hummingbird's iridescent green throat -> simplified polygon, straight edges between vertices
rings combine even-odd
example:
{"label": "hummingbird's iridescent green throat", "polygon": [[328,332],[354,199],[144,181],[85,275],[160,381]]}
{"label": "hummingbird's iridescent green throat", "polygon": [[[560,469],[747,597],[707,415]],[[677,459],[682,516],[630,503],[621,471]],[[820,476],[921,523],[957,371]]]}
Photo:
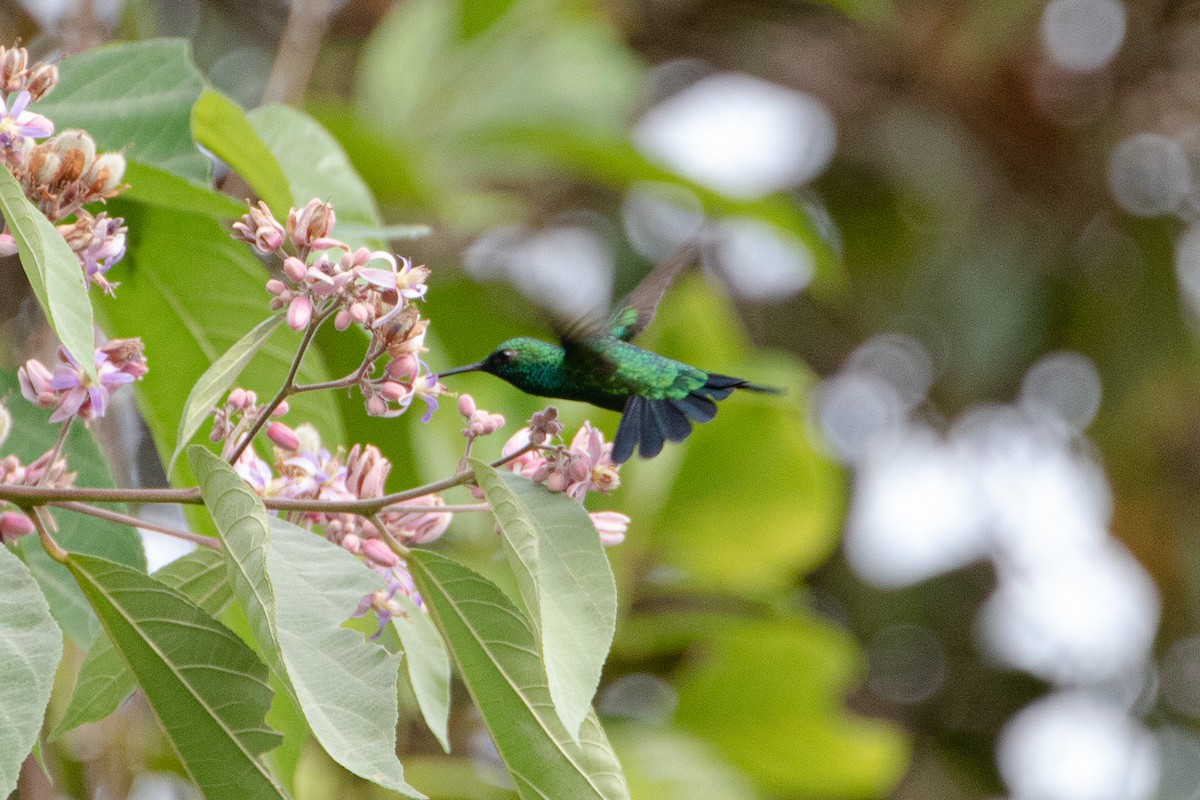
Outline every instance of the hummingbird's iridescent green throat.
{"label": "hummingbird's iridescent green throat", "polygon": [[528,394],[581,401],[622,413],[612,452],[614,463],[624,463],[637,448],[645,459],[659,454],[665,441],[682,442],[691,432],[691,423],[711,421],[717,413],[716,401],[726,399],[736,388],[767,393],[777,391],[729,376],[711,373],[638,347],[628,342],[649,324],[662,297],[678,272],[693,260],[694,250],[688,247],[654,269],[611,316],[606,325],[572,329],[561,334],[560,345],[525,337],[504,341],[481,362],[441,372],[438,378],[469,371],[483,371],[499,377]]}

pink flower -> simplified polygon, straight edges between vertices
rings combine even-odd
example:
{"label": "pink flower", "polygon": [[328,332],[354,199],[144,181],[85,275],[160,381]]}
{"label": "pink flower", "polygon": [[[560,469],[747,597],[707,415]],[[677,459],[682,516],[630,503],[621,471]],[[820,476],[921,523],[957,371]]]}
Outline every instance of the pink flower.
{"label": "pink flower", "polygon": [[49,119],[42,115],[27,111],[26,108],[32,100],[29,91],[21,91],[13,100],[11,109],[0,101],[0,146],[10,149],[18,147],[25,137],[40,139],[50,136],[54,130],[54,125]]}
{"label": "pink flower", "polygon": [[[427,544],[441,537],[448,528],[453,516],[450,512],[408,512],[399,507],[384,511],[381,517],[390,532],[405,543],[420,545]],[[446,502],[438,495],[431,494],[412,499],[408,503],[412,505],[425,505],[442,506]]]}
{"label": "pink flower", "polygon": [[613,546],[621,543],[625,538],[626,532],[631,520],[627,515],[612,511],[591,512],[589,515],[597,531],[603,546]]}
{"label": "pink flower", "polygon": [[17,372],[23,396],[40,407],[57,409],[50,417],[50,422],[60,422],[77,415],[84,421],[103,416],[112,391],[141,377],[147,370],[139,339],[115,340],[95,351],[94,361],[99,382],[95,384],[71,354],[60,346],[58,353],[60,362],[52,374],[38,361],[30,360]]}
{"label": "pink flower", "polygon": [[283,423],[275,421],[269,424],[266,431],[269,439],[277,446],[286,451],[294,451],[300,448],[300,440],[296,433],[290,427]]}
{"label": "pink flower", "polygon": [[6,511],[0,514],[0,543],[7,544],[13,544],[17,539],[33,532],[35,527],[31,519],[23,513],[12,511]]}

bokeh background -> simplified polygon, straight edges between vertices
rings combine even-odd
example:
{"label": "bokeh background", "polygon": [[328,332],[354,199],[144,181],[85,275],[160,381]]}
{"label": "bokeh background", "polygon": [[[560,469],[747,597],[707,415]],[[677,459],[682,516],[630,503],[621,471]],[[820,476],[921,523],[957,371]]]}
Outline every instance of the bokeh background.
{"label": "bokeh background", "polygon": [[[1181,800],[1200,797],[1200,351],[1200,3],[1183,0],[404,0],[256,0],[3,0],[0,39],[22,37],[36,57],[71,54],[112,39],[184,36],[211,83],[247,107],[283,100],[305,108],[337,136],[391,224],[427,223],[434,234],[395,247],[435,270],[426,307],[434,368],[476,360],[499,341],[601,308],[689,238],[702,244],[704,271],[681,280],[643,343],[677,359],[787,388],[786,396],[731,398],[717,420],[653,462],[629,464],[610,506],[634,517],[627,542],[611,551],[622,594],[622,621],[597,703],[639,798],[846,798],[1070,800]],[[144,710],[134,707],[59,744],[60,790],[78,796],[186,796]],[[460,701],[449,757],[414,723],[400,737],[409,781],[436,798],[513,798],[478,716]],[[382,445],[397,464],[393,482],[444,475],[458,458],[457,419],[370,421],[349,401],[347,432]],[[308,746],[301,758],[298,797],[382,797]],[[461,378],[481,405],[519,421],[540,404],[485,376]],[[487,570],[495,545],[486,526],[459,520],[445,543]],[[5,321],[6,361],[18,363],[28,330],[17,316]],[[566,416],[615,431],[616,416],[571,405]],[[153,469],[126,454],[130,480],[153,482]]]}

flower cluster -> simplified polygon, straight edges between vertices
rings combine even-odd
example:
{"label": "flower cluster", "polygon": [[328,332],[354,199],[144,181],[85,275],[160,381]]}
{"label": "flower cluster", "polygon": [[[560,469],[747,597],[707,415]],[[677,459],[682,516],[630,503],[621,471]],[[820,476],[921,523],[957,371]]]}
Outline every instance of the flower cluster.
{"label": "flower cluster", "polygon": [[[53,136],[54,124],[44,116],[28,110],[28,105],[48,93],[59,80],[56,66],[41,62],[30,65],[25,48],[0,48],[0,159],[18,181],[26,195],[50,221],[54,221],[80,262],[87,279],[111,296],[117,286],[104,276],[125,254],[126,229],[122,219],[86,211],[84,205],[109,199],[124,190],[125,158],[119,153],[98,153],[93,139],[84,131],[68,130]],[[13,235],[7,229],[0,233],[0,255],[13,255],[17,249]]]}
{"label": "flower cluster", "polygon": [[143,344],[140,338],[127,339],[113,339],[95,350],[94,363],[99,382],[94,382],[84,369],[64,347],[58,349],[59,362],[52,371],[36,359],[29,360],[17,371],[22,395],[32,403],[43,408],[54,409],[49,422],[61,422],[77,416],[86,421],[105,415],[111,393],[122,386],[141,378],[148,370],[143,353]]}
{"label": "flower cluster", "polygon": [[[356,378],[370,416],[392,417],[401,414],[419,397],[429,408],[423,419],[428,422],[443,388],[420,359],[428,324],[412,301],[424,298],[429,270],[386,252],[353,247],[331,236],[337,217],[331,204],[314,198],[301,208],[289,210],[286,227],[275,220],[269,207],[261,201],[233,225],[234,237],[250,244],[259,253],[280,259],[280,274],[266,282],[273,310],[286,309],[288,325],[299,332],[331,318],[338,331],[358,324],[372,334],[367,356]],[[380,371],[376,363],[386,358]]]}
{"label": "flower cluster", "polygon": [[471,395],[464,393],[459,396],[458,403],[459,412],[467,422],[467,427],[462,430],[463,436],[470,440],[483,436],[489,435],[505,425],[506,421],[502,415],[477,408],[475,401]]}
{"label": "flower cluster", "polygon": [[[252,448],[245,448],[233,465],[236,472],[262,497],[341,502],[382,497],[391,465],[374,445],[355,445],[348,453],[330,451],[321,446],[319,435],[311,425],[303,424],[294,429],[276,420],[267,427],[268,437],[275,446],[273,464],[259,457]],[[365,599],[363,611],[374,608],[382,623],[399,611],[393,598],[401,591],[421,607],[421,601],[403,560],[389,547],[373,520],[353,513],[295,512],[291,520],[311,528],[320,528],[328,539],[363,559],[366,565],[384,577],[388,589]],[[407,544],[426,544],[442,536],[452,520],[451,512],[410,511],[405,505],[385,509],[377,518],[390,536]],[[253,392],[235,388],[224,407],[215,413],[214,440],[224,440],[223,456],[229,458],[260,410]],[[436,494],[412,499],[406,506],[424,508],[445,506],[444,500]]]}
{"label": "flower cluster", "polygon": [[[557,420],[557,410],[551,407],[534,415],[530,426],[517,431],[502,448],[505,457],[520,453],[508,463],[508,468],[555,492],[564,492],[582,504],[589,492],[611,493],[620,486],[619,466],[611,460],[612,444],[604,442],[602,433],[586,421],[573,438],[569,446],[560,445],[549,447],[542,444],[561,433],[563,427]],[[589,514],[605,546],[617,545],[624,540],[630,518],[618,512],[602,511]]]}

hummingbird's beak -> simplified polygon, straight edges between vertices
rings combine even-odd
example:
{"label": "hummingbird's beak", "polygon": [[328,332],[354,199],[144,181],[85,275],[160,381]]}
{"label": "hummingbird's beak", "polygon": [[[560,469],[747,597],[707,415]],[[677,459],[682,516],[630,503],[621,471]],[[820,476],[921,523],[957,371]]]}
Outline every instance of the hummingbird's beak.
{"label": "hummingbird's beak", "polygon": [[467,365],[460,367],[447,370],[438,373],[437,378],[439,381],[446,376],[462,373],[481,370],[483,367],[483,362],[479,362]]}

